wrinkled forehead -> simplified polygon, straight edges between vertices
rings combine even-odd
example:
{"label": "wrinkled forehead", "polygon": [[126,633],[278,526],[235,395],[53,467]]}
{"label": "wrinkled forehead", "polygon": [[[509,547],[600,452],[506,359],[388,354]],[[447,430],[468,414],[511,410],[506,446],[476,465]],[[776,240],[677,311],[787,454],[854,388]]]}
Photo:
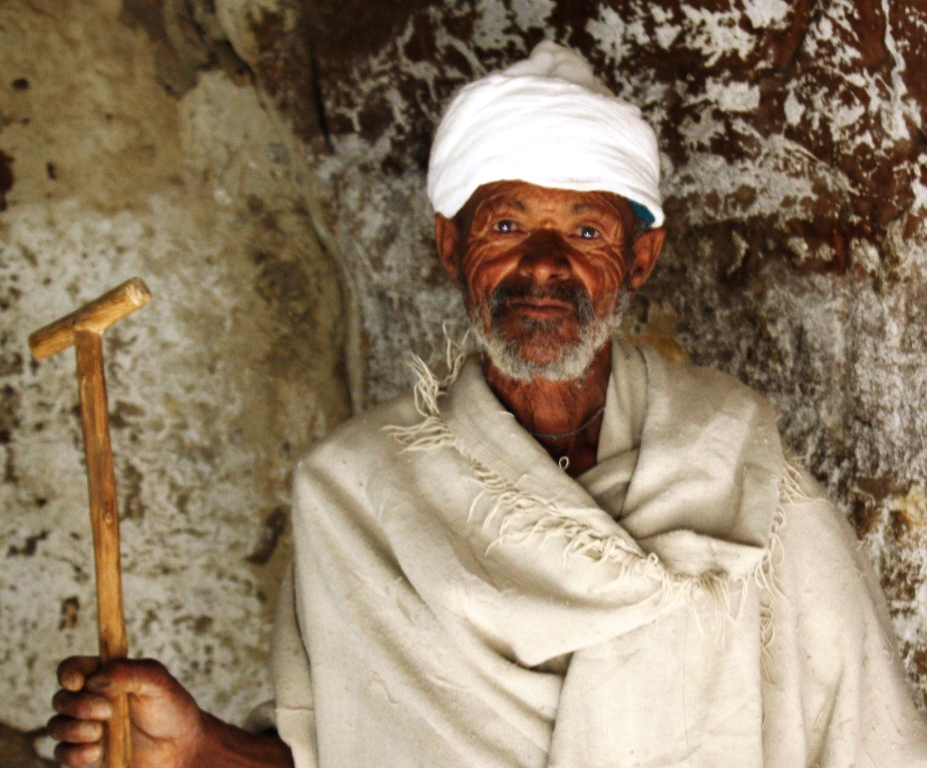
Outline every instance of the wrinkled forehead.
{"label": "wrinkled forehead", "polygon": [[605,190],[581,191],[542,186],[519,180],[507,180],[481,185],[470,197],[455,218],[457,225],[467,228],[474,220],[508,211],[515,215],[520,213],[529,214],[575,215],[596,213],[620,217],[624,225],[629,226],[633,223],[634,213],[628,201],[620,195]]}

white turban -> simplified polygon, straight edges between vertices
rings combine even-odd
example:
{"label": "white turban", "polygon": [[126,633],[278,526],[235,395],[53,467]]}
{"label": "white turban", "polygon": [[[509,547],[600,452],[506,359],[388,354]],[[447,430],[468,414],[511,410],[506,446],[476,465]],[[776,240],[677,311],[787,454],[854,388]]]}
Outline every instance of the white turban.
{"label": "white turban", "polygon": [[588,62],[577,54],[548,40],[539,44],[527,59],[464,87],[453,100],[439,125],[431,151],[428,174],[428,194],[435,210],[449,218],[456,214],[480,185],[496,181],[519,180],[546,187],[584,191],[608,191],[626,198],[638,214],[654,226],[661,226],[664,220],[659,189],[659,158],[656,137],[637,107],[618,98],[595,77]]}

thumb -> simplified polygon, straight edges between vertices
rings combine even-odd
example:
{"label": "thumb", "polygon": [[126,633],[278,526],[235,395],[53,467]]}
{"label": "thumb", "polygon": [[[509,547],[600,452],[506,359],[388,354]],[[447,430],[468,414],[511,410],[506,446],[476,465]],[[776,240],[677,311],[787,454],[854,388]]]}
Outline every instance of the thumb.
{"label": "thumb", "polygon": [[85,689],[110,697],[114,697],[124,694],[133,694],[139,696],[163,696],[179,685],[162,664],[150,659],[140,660],[118,659],[108,663],[86,681]]}

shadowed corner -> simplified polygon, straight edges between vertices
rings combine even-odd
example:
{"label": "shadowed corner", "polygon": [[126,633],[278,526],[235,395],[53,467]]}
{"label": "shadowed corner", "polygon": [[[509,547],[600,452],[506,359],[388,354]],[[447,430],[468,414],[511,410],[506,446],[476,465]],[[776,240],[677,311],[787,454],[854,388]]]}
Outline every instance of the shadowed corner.
{"label": "shadowed corner", "polygon": [[0,722],[0,768],[44,768],[56,765],[37,756],[35,746],[36,741],[44,735],[44,729],[28,732],[21,732]]}

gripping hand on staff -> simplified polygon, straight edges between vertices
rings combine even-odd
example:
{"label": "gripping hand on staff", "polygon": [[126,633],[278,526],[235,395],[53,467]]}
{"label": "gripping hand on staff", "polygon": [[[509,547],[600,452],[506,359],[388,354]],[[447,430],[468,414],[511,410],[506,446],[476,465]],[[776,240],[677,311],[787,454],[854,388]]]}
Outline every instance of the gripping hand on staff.
{"label": "gripping hand on staff", "polygon": [[55,751],[56,760],[70,768],[80,768],[101,763],[103,755],[103,724],[112,716],[114,700],[122,693],[128,693],[133,745],[132,768],[293,768],[290,749],[274,734],[252,734],[223,722],[200,709],[191,695],[159,662],[151,660],[117,660],[102,667],[97,657],[78,656],[66,659],[58,668],[58,680],[61,687],[51,702],[57,714],[48,723],[48,733],[60,742]]}

